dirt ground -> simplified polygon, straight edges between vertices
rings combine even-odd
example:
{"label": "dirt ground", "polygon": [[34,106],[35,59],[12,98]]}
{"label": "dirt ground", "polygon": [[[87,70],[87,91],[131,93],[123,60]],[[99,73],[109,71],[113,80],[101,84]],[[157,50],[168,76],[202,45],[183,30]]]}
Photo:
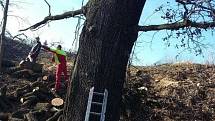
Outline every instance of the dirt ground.
{"label": "dirt ground", "polygon": [[[176,64],[165,64],[156,66],[142,67],[132,67],[128,74],[128,79],[125,85],[121,109],[122,109],[121,116],[121,121],[215,121],[215,66],[211,65],[204,65],[188,63],[178,63]],[[58,97],[65,98],[65,90],[60,96],[55,94],[50,90],[54,85],[54,81],[53,72],[51,75],[49,69],[54,68],[50,66],[45,68],[47,73],[31,76],[33,78],[25,77],[16,77],[12,74],[4,74],[1,76],[0,87],[7,84],[7,94],[6,98],[0,97],[0,111],[4,114],[8,114],[9,120],[13,121],[20,120],[29,120],[29,115],[44,121],[52,117],[58,112],[62,111],[62,107],[58,107],[56,108],[50,105],[51,99]],[[31,87],[21,95],[16,91],[27,86]],[[41,78],[44,76],[50,74],[49,79],[45,81]],[[31,98],[35,99],[38,101],[27,103]],[[5,103],[5,105],[1,104]]]}
{"label": "dirt ground", "polygon": [[155,66],[133,68],[130,72],[128,81],[127,82],[123,97],[122,112],[122,121],[215,121],[215,65],[204,65],[188,63],[177,63],[175,64],[166,64]]}

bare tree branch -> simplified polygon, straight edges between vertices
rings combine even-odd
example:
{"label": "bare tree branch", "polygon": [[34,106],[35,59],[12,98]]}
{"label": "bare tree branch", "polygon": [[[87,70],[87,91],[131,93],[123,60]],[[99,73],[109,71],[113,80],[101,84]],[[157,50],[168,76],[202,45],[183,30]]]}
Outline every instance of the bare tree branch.
{"label": "bare tree branch", "polygon": [[4,9],[4,5],[2,0],[0,2],[1,7]]}
{"label": "bare tree branch", "polygon": [[33,30],[36,29],[41,26],[46,24],[46,23],[50,21],[59,20],[67,18],[73,17],[77,15],[83,14],[83,8],[85,7],[82,7],[82,8],[78,10],[65,12],[65,13],[53,16],[48,16],[46,17],[41,21],[25,29],[19,30],[20,31],[25,31],[29,29]]}
{"label": "bare tree branch", "polygon": [[[187,0],[183,1],[184,0],[177,0],[175,1],[184,5],[188,5],[191,4],[199,7],[207,10],[211,10],[211,11],[215,12],[215,8],[214,10],[212,7],[209,8],[197,3],[195,0],[191,1]],[[207,1],[203,1],[203,2],[207,2],[208,4],[211,2]]]}
{"label": "bare tree branch", "polygon": [[187,19],[188,9],[186,6],[186,3],[179,0],[177,0],[175,1],[183,5],[185,11],[183,17],[183,19]]}
{"label": "bare tree branch", "polygon": [[49,16],[51,16],[51,7],[49,3],[48,4],[47,0],[44,0],[48,6],[49,8]]}
{"label": "bare tree branch", "polygon": [[149,31],[162,30],[166,29],[169,30],[177,30],[181,28],[188,27],[193,27],[205,29],[215,27],[215,22],[193,22],[188,20],[188,21],[179,22],[175,23],[167,24],[154,25],[144,26],[140,26],[138,27],[138,31],[145,31],[143,32]]}
{"label": "bare tree branch", "polygon": [[23,36],[27,39],[28,38],[27,35],[26,35],[23,33],[19,34],[18,34],[14,36],[13,37],[12,39],[14,40],[16,38],[20,40],[19,36]]}

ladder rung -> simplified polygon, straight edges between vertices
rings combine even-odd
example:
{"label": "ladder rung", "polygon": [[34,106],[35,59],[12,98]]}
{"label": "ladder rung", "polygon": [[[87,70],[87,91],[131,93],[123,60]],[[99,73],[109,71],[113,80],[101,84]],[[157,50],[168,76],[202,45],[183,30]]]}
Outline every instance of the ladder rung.
{"label": "ladder rung", "polygon": [[95,112],[91,112],[89,113],[95,115],[99,116],[102,114],[100,113]]}
{"label": "ladder rung", "polygon": [[93,92],[93,94],[100,95],[102,95],[103,97],[104,93],[94,92]]}
{"label": "ladder rung", "polygon": [[92,104],[101,105],[104,103],[96,102],[92,102]]}

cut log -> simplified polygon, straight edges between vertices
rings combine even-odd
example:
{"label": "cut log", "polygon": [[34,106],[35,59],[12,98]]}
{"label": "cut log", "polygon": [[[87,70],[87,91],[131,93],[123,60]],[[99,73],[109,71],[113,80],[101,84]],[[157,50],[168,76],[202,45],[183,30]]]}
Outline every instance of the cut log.
{"label": "cut log", "polygon": [[31,110],[29,109],[21,109],[17,111],[11,114],[13,115],[11,117],[20,119],[24,119],[24,114],[26,114]]}
{"label": "cut log", "polygon": [[46,120],[48,115],[47,112],[44,110],[39,110],[37,111],[30,112],[26,114],[25,115],[25,119],[27,119],[27,121],[45,121],[45,118]]}
{"label": "cut log", "polygon": [[23,102],[22,106],[25,107],[30,107],[36,104],[38,100],[38,98],[37,97],[33,95],[34,96],[24,97],[26,98],[21,98],[22,100],[21,101]]}
{"label": "cut log", "polygon": [[32,91],[27,93],[22,96],[25,97],[34,96],[32,95],[36,96],[40,95],[41,92],[39,87],[35,87]]}
{"label": "cut log", "polygon": [[42,71],[43,65],[41,64],[36,63],[28,61],[21,61],[19,65],[22,69],[29,69],[35,72],[37,72],[41,73]]}
{"label": "cut log", "polygon": [[31,86],[29,85],[27,85],[21,88],[18,88],[14,93],[15,98],[16,97],[19,97],[25,94],[30,91],[31,91]]}
{"label": "cut log", "polygon": [[23,70],[19,67],[11,67],[7,68],[4,68],[4,72],[10,74],[15,72],[18,71]]}
{"label": "cut log", "polygon": [[[47,92],[47,84],[49,83],[41,81],[37,81],[33,83],[32,83],[21,88],[19,88],[14,92],[14,96],[19,97],[25,95],[26,96],[33,95],[34,94],[38,92],[35,92],[39,88],[40,92],[41,91]],[[33,91],[34,90],[34,93]]]}
{"label": "cut log", "polygon": [[63,99],[59,98],[56,98],[52,99],[51,103],[53,106],[57,106],[58,107],[63,105],[64,103]]}
{"label": "cut log", "polygon": [[11,118],[7,121],[25,121],[23,119],[15,118]]}
{"label": "cut log", "polygon": [[37,97],[33,95],[29,95],[31,96],[23,97],[21,98],[20,101],[22,103],[26,102],[28,100],[32,100],[37,99]]}
{"label": "cut log", "polygon": [[16,90],[22,91],[26,90],[30,90],[30,85],[25,85],[24,87],[20,88],[19,88]]}
{"label": "cut log", "polygon": [[35,113],[30,112],[26,114],[25,115],[25,119],[26,117],[27,121],[39,121],[34,114]]}
{"label": "cut log", "polygon": [[47,87],[47,84],[49,83],[41,81],[37,81],[35,82],[30,84],[31,88],[40,87]]}
{"label": "cut log", "polygon": [[37,103],[35,107],[33,108],[36,110],[49,110],[52,106],[48,103]]}
{"label": "cut log", "polygon": [[10,114],[4,113],[0,113],[0,121],[8,121],[9,115]]}
{"label": "cut log", "polygon": [[58,112],[62,109],[55,108],[57,107],[52,107],[50,110],[50,112]]}
{"label": "cut log", "polygon": [[28,69],[22,69],[24,70],[17,71],[11,74],[13,77],[20,78],[30,78],[34,73],[32,70]]}
{"label": "cut log", "polygon": [[7,86],[5,85],[1,87],[0,90],[0,96],[6,96],[7,88]]}
{"label": "cut log", "polygon": [[43,81],[47,81],[48,80],[48,76],[43,76],[42,80],[43,78]]}

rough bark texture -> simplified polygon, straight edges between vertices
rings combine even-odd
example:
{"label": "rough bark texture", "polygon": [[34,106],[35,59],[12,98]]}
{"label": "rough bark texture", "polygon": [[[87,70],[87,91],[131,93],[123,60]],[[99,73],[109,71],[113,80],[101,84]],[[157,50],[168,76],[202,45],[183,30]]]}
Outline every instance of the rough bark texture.
{"label": "rough bark texture", "polygon": [[92,86],[95,86],[96,90],[103,91],[104,88],[108,89],[109,93],[106,116],[106,121],[118,121],[120,114],[120,110],[119,108],[125,76],[127,62],[133,45],[137,38],[138,32],[137,30],[138,24],[143,7],[145,3],[145,0],[92,0],[87,3],[86,20],[81,35],[78,55],[72,78],[72,83],[69,84],[68,92],[64,114],[64,121],[84,121],[86,109],[89,90]]}
{"label": "rough bark texture", "polygon": [[9,0],[6,0],[6,2],[3,15],[3,20],[2,31],[0,37],[0,72],[2,69],[2,60],[4,48],[3,47],[3,41],[5,37],[5,33],[7,21],[7,17],[9,2]]}

